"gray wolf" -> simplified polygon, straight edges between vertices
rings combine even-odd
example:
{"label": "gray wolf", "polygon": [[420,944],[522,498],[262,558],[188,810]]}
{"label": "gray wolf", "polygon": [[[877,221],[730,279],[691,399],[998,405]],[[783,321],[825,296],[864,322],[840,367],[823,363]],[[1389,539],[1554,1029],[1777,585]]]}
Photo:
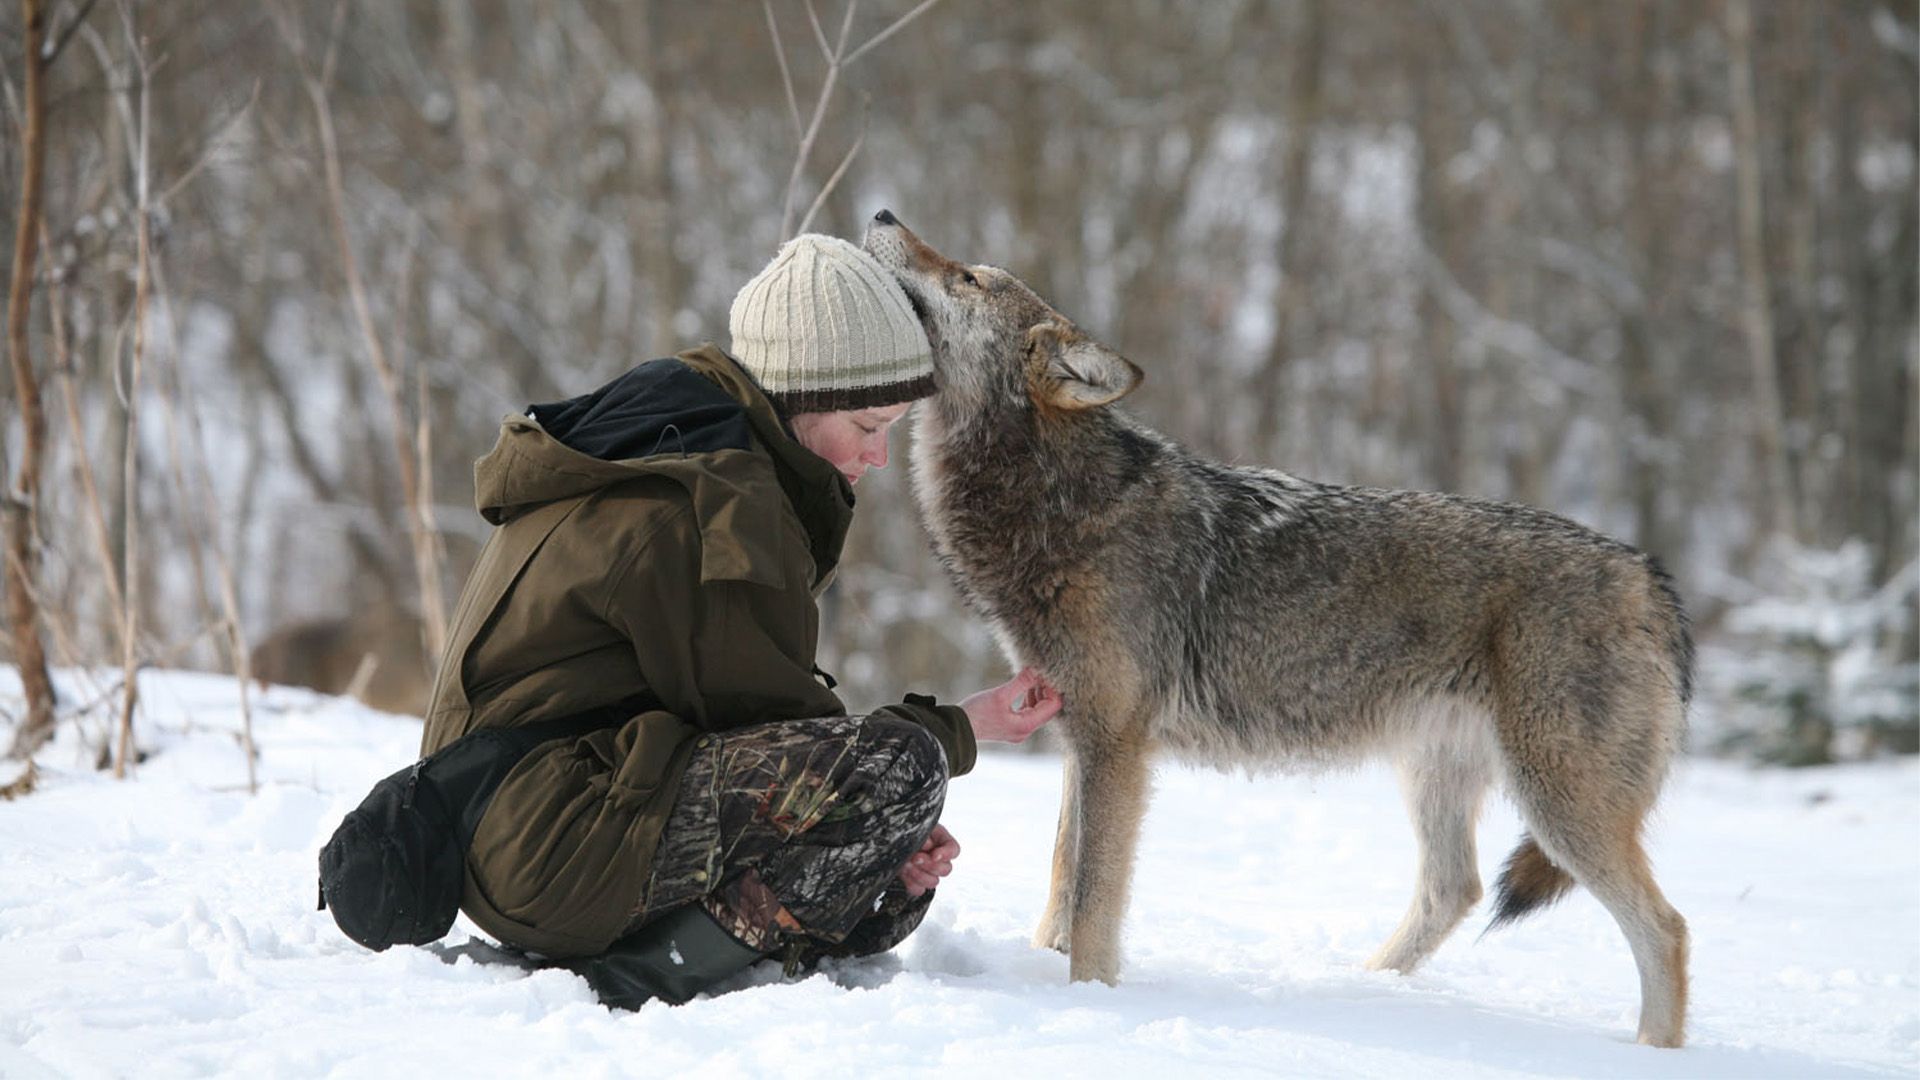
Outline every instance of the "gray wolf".
{"label": "gray wolf", "polygon": [[1643,826],[1681,741],[1693,659],[1687,618],[1666,574],[1648,555],[1545,511],[1448,495],[1319,484],[1275,470],[1232,467],[1198,457],[1115,406],[1143,378],[1140,368],[1085,333],[1005,270],[946,259],[883,210],[868,227],[863,246],[899,278],[932,343],[937,394],[920,406],[913,457],[916,494],[937,555],[1016,664],[1039,668],[1067,699],[1059,721],[1068,741],[1050,895],[1034,943],[1069,953],[1072,979],[1115,982],[1134,853],[1156,751],[1225,769],[1324,765],[1385,756],[1397,766],[1420,846],[1417,890],[1406,916],[1369,965],[1408,973],[1434,952],[1482,896],[1473,831],[1484,793],[1497,781],[1516,803],[1527,830],[1497,883],[1495,926],[1544,906],[1578,883],[1598,898],[1622,928],[1641,975],[1640,1041],[1666,1047],[1683,1042],[1688,928],[1655,883],[1642,843]]}

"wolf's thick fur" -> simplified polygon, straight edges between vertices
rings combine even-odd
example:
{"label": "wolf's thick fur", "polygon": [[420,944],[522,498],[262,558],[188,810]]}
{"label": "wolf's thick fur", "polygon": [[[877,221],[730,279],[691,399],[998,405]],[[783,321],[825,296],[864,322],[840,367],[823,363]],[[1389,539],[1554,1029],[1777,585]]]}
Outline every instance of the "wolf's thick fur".
{"label": "wolf's thick fur", "polygon": [[1110,405],[1138,384],[1140,369],[1092,340],[1005,271],[946,260],[883,211],[868,229],[864,245],[901,280],[932,341],[938,393],[920,409],[914,454],[915,489],[939,556],[1018,665],[1036,665],[1064,692],[1067,757],[1050,899],[1034,941],[1070,952],[1073,979],[1118,979],[1120,930],[1154,750],[1225,768],[1330,763],[1383,755],[1397,762],[1421,849],[1416,897],[1398,929],[1369,963],[1407,973],[1433,952],[1481,897],[1473,827],[1487,786],[1502,781],[1529,829],[1501,879],[1497,920],[1514,918],[1581,883],[1613,913],[1631,946],[1642,981],[1641,1041],[1680,1046],[1686,1002],[1687,925],[1654,884],[1640,832],[1681,739],[1693,656],[1686,618],[1666,575],[1648,556],[1546,511],[1444,495],[1338,486],[1203,460]]}

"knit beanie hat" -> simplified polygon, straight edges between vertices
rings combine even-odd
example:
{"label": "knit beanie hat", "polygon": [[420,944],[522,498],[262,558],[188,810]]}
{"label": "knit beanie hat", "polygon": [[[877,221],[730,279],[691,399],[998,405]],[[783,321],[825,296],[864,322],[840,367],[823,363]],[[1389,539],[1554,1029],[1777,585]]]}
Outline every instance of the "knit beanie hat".
{"label": "knit beanie hat", "polygon": [[769,264],[740,289],[730,309],[731,352],[785,415],[882,407],[915,400],[934,393],[930,343],[900,286],[889,271],[865,251],[842,239],[819,234],[803,234],[784,244]]}

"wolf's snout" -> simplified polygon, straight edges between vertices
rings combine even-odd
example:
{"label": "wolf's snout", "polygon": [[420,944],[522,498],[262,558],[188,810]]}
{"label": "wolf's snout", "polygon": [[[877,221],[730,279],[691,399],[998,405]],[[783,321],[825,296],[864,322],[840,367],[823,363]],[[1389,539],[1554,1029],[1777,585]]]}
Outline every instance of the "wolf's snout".
{"label": "wolf's snout", "polygon": [[911,233],[889,209],[882,209],[873,216],[866,229],[861,246],[884,266],[898,274],[902,273],[910,262],[910,246],[916,242]]}

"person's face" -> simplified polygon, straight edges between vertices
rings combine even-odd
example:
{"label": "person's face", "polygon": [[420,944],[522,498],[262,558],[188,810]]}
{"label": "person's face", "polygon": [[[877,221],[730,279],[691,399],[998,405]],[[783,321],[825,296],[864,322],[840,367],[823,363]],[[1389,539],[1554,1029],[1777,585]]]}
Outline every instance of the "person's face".
{"label": "person's face", "polygon": [[847,411],[800,413],[791,418],[797,441],[834,466],[852,483],[857,483],[868,468],[884,468],[888,459],[888,430],[910,410],[911,402],[884,407]]}

